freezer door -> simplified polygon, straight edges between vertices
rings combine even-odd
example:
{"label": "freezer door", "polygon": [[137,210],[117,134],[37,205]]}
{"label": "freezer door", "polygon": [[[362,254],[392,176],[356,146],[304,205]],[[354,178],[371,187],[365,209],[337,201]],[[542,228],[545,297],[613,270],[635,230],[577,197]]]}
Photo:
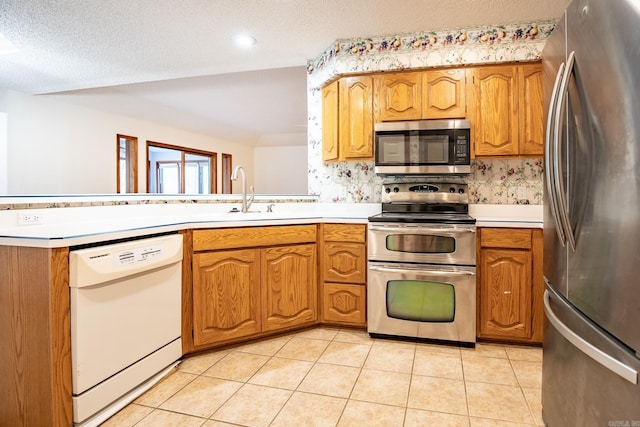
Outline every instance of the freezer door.
{"label": "freezer door", "polygon": [[567,53],[575,53],[575,64],[570,82],[566,104],[567,122],[566,145],[566,158],[563,163],[567,186],[568,214],[576,245],[575,252],[568,250],[568,299],[585,315],[637,352],[640,351],[640,330],[633,320],[640,318],[640,196],[640,121],[637,114],[640,109],[640,30],[640,9],[635,2],[620,0],[581,0],[572,2],[567,11]]}
{"label": "freezer door", "polygon": [[555,292],[548,290],[545,296],[545,309],[548,321],[544,333],[542,409],[544,422],[550,427],[563,426],[627,426],[640,425],[640,387],[637,383],[637,373],[640,369],[640,360],[630,351],[583,316]]}

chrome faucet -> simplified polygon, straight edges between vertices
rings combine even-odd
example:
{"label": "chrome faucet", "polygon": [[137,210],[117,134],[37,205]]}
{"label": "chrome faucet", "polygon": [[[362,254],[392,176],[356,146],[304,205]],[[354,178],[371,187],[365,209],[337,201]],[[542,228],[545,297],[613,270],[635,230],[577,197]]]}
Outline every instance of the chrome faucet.
{"label": "chrome faucet", "polygon": [[246,181],[246,177],[244,169],[241,165],[237,165],[234,169],[231,176],[232,181],[238,181],[238,174],[240,174],[242,179],[242,212],[246,213],[253,202],[255,196],[254,191],[254,187],[250,185],[251,196],[248,201],[247,194]]}

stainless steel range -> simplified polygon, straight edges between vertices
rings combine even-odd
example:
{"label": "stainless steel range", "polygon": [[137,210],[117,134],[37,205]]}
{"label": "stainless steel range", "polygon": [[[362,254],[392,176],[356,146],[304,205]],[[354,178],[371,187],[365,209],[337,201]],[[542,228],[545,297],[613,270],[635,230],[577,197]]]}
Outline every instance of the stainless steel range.
{"label": "stainless steel range", "polygon": [[369,218],[368,263],[368,331],[371,336],[382,335],[452,341],[472,346],[475,342],[476,328],[476,278],[475,274],[476,252],[476,220],[468,215],[468,189],[466,184],[416,182],[418,183],[384,184],[382,213]]}

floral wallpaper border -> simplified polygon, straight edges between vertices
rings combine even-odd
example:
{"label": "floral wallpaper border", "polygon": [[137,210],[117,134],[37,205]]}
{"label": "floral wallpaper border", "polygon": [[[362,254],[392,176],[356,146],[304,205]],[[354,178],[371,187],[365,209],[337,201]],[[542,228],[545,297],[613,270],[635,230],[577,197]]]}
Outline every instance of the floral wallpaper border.
{"label": "floral wallpaper border", "polygon": [[[556,21],[541,21],[507,25],[498,25],[476,28],[432,31],[410,34],[337,40],[317,58],[307,63],[308,132],[308,180],[309,194],[318,195],[320,202],[380,202],[382,178],[375,175],[373,161],[323,163],[321,150],[322,134],[321,116],[322,112],[321,89],[323,84],[344,75],[372,72],[492,63],[539,60],[545,42],[555,27]],[[472,171],[465,181],[469,186],[471,203],[500,204],[542,204],[542,159],[517,159],[486,159],[472,161]],[[518,198],[518,191],[525,193],[526,197]]]}

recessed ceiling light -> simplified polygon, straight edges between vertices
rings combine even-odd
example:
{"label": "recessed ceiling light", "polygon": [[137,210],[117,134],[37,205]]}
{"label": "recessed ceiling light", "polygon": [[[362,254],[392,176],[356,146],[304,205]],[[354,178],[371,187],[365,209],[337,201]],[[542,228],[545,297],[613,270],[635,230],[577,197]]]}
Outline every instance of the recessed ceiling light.
{"label": "recessed ceiling light", "polygon": [[234,40],[237,46],[245,48],[251,47],[257,43],[257,41],[253,36],[246,34],[239,34],[235,36],[234,35]]}
{"label": "recessed ceiling light", "polygon": [[3,54],[7,54],[17,52],[18,50],[13,43],[4,36],[4,34],[0,33],[0,55]]}

